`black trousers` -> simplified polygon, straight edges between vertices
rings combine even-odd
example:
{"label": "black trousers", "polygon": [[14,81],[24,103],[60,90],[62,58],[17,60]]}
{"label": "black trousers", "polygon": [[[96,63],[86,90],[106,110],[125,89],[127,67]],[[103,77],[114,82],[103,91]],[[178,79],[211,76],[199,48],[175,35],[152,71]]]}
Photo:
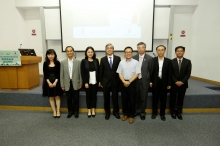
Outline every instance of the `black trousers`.
{"label": "black trousers", "polygon": [[165,115],[166,104],[167,94],[167,89],[164,89],[162,85],[162,79],[159,79],[157,84],[155,88],[152,89],[153,96],[152,103],[152,114],[158,115],[157,114],[158,106],[158,102],[160,99],[160,115],[163,116]]}
{"label": "black trousers", "polygon": [[182,85],[182,86],[173,85],[171,89],[170,105],[171,114],[173,114],[177,112],[178,113],[182,113],[183,104],[186,90],[186,87]]}
{"label": "black trousers", "polygon": [[132,82],[128,87],[126,87],[122,85],[121,91],[122,95],[122,111],[125,116],[128,116],[132,118],[135,116],[135,106],[136,90],[136,81]]}
{"label": "black trousers", "polygon": [[93,85],[91,84],[89,84],[89,88],[85,88],[86,94],[86,99],[87,107],[88,109],[95,108],[96,108],[97,96],[98,84],[97,83]]}
{"label": "black trousers", "polygon": [[70,87],[69,91],[66,91],[67,103],[68,113],[70,114],[74,114],[75,112],[75,114],[79,113],[79,90],[74,90],[73,87],[71,79],[70,82]]}
{"label": "black trousers", "polygon": [[149,86],[145,87],[143,87],[142,80],[143,79],[137,79],[136,82],[136,91],[137,95],[136,102],[136,111],[137,113],[135,114],[140,114],[142,116],[146,115],[146,111],[145,113],[147,103],[148,91]]}
{"label": "black trousers", "polygon": [[104,87],[106,86],[103,87],[104,101],[104,105],[105,113],[109,114],[111,113],[110,110],[110,92],[112,92],[112,97],[113,109],[113,113],[119,113],[118,97],[118,93],[119,87],[117,86]]}

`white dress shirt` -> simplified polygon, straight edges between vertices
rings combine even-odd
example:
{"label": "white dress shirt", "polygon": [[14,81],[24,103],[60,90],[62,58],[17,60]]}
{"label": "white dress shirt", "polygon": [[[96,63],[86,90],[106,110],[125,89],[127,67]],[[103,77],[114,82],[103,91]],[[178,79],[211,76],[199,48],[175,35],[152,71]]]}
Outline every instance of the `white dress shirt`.
{"label": "white dress shirt", "polygon": [[114,57],[113,53],[110,57],[109,55],[107,55],[109,64],[110,64],[110,58],[111,56],[112,63],[113,66],[113,55]]}
{"label": "white dress shirt", "polygon": [[[144,55],[146,54],[140,55],[139,53],[139,68],[141,69],[143,61]],[[138,77],[140,80],[142,78],[142,74],[140,73]]]}
{"label": "white dress shirt", "polygon": [[158,58],[159,67],[158,76],[160,78],[162,78],[162,71],[163,65],[164,59],[165,58],[161,59]]}
{"label": "white dress shirt", "polygon": [[68,65],[69,71],[70,79],[72,79],[72,75],[73,63],[73,59],[71,60],[70,61],[68,57]]}

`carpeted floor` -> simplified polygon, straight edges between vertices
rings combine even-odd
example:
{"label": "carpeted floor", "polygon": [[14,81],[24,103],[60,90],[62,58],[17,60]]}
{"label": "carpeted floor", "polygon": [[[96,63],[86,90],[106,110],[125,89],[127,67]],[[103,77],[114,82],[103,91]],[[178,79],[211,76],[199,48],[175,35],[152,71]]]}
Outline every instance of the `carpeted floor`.
{"label": "carpeted floor", "polygon": [[72,117],[69,119],[66,118],[67,114],[63,112],[60,119],[54,119],[51,112],[16,111],[0,110],[0,145],[3,146],[88,146],[161,146],[219,146],[220,142],[220,114],[211,113],[207,114],[183,114],[183,120],[174,120],[168,115],[166,116],[167,120],[164,122],[158,117],[153,121],[148,114],[145,121],[141,121],[139,117],[136,117],[134,124],[129,124],[127,120],[124,122],[115,118],[112,115],[107,122],[104,118],[104,114],[97,114],[95,118],[87,118],[86,114],[80,114],[80,118],[76,119]]}

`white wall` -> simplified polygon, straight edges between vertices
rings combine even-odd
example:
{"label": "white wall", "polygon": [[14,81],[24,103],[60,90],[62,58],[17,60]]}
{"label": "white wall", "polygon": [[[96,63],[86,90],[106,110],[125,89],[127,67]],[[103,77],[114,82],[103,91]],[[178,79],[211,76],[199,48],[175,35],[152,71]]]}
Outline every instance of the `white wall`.
{"label": "white wall", "polygon": [[[171,49],[172,54],[171,58],[175,58],[176,57],[175,52],[175,47],[180,46],[184,46],[186,48],[184,57],[191,59],[190,53],[191,51],[191,36],[192,18],[192,14],[175,14],[174,17],[173,35],[172,51]],[[185,29],[186,35],[185,37],[181,37],[181,31]]]}
{"label": "white wall", "polygon": [[192,20],[192,29],[191,50],[191,56],[192,64],[193,68],[192,75],[195,76],[220,82],[220,68],[219,64],[220,44],[219,46],[220,38],[220,11],[219,7],[220,5],[220,1],[218,0],[200,0],[199,4],[193,15]]}
{"label": "white wall", "polygon": [[26,27],[26,23],[24,19],[24,10],[18,9],[15,7],[15,3],[14,0],[0,0],[0,50],[17,50],[20,46],[20,44],[27,44]]}

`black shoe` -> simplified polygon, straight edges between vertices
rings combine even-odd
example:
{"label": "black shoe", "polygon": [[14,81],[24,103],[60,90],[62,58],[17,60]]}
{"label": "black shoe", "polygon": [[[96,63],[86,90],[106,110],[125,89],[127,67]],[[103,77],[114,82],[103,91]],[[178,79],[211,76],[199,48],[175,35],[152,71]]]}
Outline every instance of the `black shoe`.
{"label": "black shoe", "polygon": [[154,113],[151,117],[151,119],[155,119],[157,115],[155,114]]}
{"label": "black shoe", "polygon": [[110,114],[106,114],[105,117],[106,120],[109,120],[110,116]]}
{"label": "black shoe", "polygon": [[52,116],[55,118],[57,118],[57,116]]}
{"label": "black shoe", "polygon": [[67,115],[67,118],[73,117],[71,116],[74,114],[70,113]]}
{"label": "black shoe", "polygon": [[140,119],[143,120],[145,120],[145,115],[140,115]]}
{"label": "black shoe", "polygon": [[165,121],[166,119],[164,115],[162,115],[160,116],[162,121]]}
{"label": "black shoe", "polygon": [[120,119],[120,117],[119,113],[113,113],[114,116],[118,119]]}
{"label": "black shoe", "polygon": [[91,115],[87,115],[89,119],[90,117],[91,119]]}
{"label": "black shoe", "polygon": [[179,120],[183,120],[182,115],[179,113],[177,114],[176,115]]}
{"label": "black shoe", "polygon": [[92,114],[93,119],[96,115],[97,114]]}
{"label": "black shoe", "polygon": [[75,113],[74,116],[76,118],[78,118],[79,117],[78,113]]}
{"label": "black shoe", "polygon": [[176,115],[173,113],[172,112],[171,117],[174,119],[176,119]]}

